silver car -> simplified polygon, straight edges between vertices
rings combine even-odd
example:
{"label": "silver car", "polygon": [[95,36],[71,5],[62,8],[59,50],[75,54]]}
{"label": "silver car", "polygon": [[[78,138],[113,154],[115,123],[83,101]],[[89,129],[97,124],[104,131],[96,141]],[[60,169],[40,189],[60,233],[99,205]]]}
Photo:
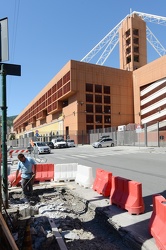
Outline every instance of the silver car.
{"label": "silver car", "polygon": [[102,138],[104,139],[100,139],[92,144],[93,147],[96,148],[109,147],[113,147],[114,145],[114,143],[112,139],[110,138]]}
{"label": "silver car", "polygon": [[51,153],[51,148],[44,142],[34,142],[34,147],[33,148],[35,153],[39,153],[37,154],[44,153],[49,153],[47,154]]}
{"label": "silver car", "polygon": [[75,143],[74,140],[68,139],[67,140],[67,146],[70,147],[75,147]]}

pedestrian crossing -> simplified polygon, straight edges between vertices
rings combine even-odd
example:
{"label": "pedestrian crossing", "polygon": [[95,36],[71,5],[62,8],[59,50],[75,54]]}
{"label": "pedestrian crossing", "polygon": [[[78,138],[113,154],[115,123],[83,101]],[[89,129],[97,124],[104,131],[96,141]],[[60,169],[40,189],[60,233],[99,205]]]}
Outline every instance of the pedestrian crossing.
{"label": "pedestrian crossing", "polygon": [[[137,149],[137,150],[133,148],[134,149],[124,150],[111,150],[111,152],[108,148],[108,150],[100,151],[98,149],[94,151],[93,152],[93,153],[88,151],[87,153],[70,154],[71,155],[65,154],[61,155],[59,154],[55,154],[55,158],[58,160],[75,159],[85,159],[102,157],[115,156],[119,155],[144,154],[150,154],[155,155],[162,154],[166,154],[166,148],[152,149],[147,148],[143,148]],[[11,160],[8,160],[8,165],[13,173],[17,168],[17,164],[13,164]]]}
{"label": "pedestrian crossing", "polygon": [[166,154],[166,149],[156,150],[149,150],[142,149],[138,150],[116,150],[112,151],[102,152],[97,151],[92,154],[86,153],[73,154],[64,156],[56,155],[56,158],[59,159],[63,160],[67,158],[75,159],[78,158],[78,159],[91,158],[103,157],[112,156],[133,154],[151,154]]}

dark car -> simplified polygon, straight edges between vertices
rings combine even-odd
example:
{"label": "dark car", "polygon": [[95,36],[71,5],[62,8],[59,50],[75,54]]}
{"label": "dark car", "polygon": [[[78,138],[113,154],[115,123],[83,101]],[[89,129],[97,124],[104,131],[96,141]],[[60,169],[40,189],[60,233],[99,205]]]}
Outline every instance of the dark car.
{"label": "dark car", "polygon": [[53,142],[49,141],[50,142],[44,142],[52,149],[54,149],[54,145]]}

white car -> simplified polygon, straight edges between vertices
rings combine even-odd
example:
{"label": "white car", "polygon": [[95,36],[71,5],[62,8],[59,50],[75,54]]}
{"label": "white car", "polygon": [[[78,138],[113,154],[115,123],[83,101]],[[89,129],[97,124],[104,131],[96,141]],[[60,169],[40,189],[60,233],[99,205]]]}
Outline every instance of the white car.
{"label": "white car", "polygon": [[67,146],[70,147],[75,147],[75,143],[74,140],[70,139],[67,139]]}
{"label": "white car", "polygon": [[51,153],[51,148],[44,142],[34,142],[34,147],[33,148],[35,153],[41,154],[42,153]]}
{"label": "white car", "polygon": [[66,148],[67,146],[67,145],[66,141],[62,138],[55,138],[57,139],[52,139],[53,145],[54,143],[54,148],[57,148],[55,149],[60,148]]}
{"label": "white car", "polygon": [[92,144],[93,147],[96,148],[109,147],[113,147],[114,145],[114,143],[112,139],[107,137],[107,138],[100,139]]}

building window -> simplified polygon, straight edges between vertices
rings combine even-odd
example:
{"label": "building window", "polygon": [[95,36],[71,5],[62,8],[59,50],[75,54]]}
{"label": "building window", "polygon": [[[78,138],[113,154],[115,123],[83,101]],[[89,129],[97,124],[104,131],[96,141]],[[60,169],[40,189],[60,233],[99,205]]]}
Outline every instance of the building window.
{"label": "building window", "polygon": [[139,36],[139,30],[137,29],[133,29],[133,35]]}
{"label": "building window", "polygon": [[126,57],[126,62],[128,65],[131,61],[131,56],[127,56],[129,57]]}
{"label": "building window", "polygon": [[102,105],[96,105],[95,108],[95,112],[98,113],[102,113]]}
{"label": "building window", "polygon": [[139,62],[139,56],[138,55],[134,55],[134,62]]}
{"label": "building window", "polygon": [[98,123],[102,123],[102,115],[96,115],[95,118],[95,122]]}
{"label": "building window", "polygon": [[93,84],[87,83],[86,84],[86,92],[93,92]]}
{"label": "building window", "polygon": [[106,104],[110,104],[110,96],[104,96],[104,103]]}
{"label": "building window", "polygon": [[129,46],[131,43],[130,38],[126,40],[126,46]]}
{"label": "building window", "polygon": [[131,52],[131,46],[126,49],[126,54],[130,54]]}
{"label": "building window", "polygon": [[109,106],[104,106],[104,113],[111,113],[111,107]]}
{"label": "building window", "polygon": [[95,95],[95,102],[98,103],[102,103],[102,95]]}
{"label": "building window", "polygon": [[111,121],[110,116],[104,116],[104,123],[111,123]]}
{"label": "building window", "polygon": [[95,85],[95,93],[102,93],[102,86],[100,85]]}
{"label": "building window", "polygon": [[86,123],[93,123],[94,121],[93,115],[86,115]]}
{"label": "building window", "polygon": [[139,47],[138,46],[134,46],[134,51],[135,53],[139,53]]}
{"label": "building window", "polygon": [[90,130],[94,130],[94,126],[92,125],[87,125],[86,128],[87,132],[90,132]]}
{"label": "building window", "polygon": [[104,94],[110,94],[110,86],[104,86]]}
{"label": "building window", "polygon": [[93,94],[86,94],[86,102],[93,102]]}
{"label": "building window", "polygon": [[139,44],[139,39],[138,38],[134,38],[133,40],[134,44]]}
{"label": "building window", "polygon": [[129,35],[130,36],[130,29],[126,31],[126,39]]}
{"label": "building window", "polygon": [[93,105],[91,104],[86,104],[86,112],[93,113]]}
{"label": "building window", "polygon": [[96,129],[101,129],[102,128],[102,124],[100,125],[96,125]]}

